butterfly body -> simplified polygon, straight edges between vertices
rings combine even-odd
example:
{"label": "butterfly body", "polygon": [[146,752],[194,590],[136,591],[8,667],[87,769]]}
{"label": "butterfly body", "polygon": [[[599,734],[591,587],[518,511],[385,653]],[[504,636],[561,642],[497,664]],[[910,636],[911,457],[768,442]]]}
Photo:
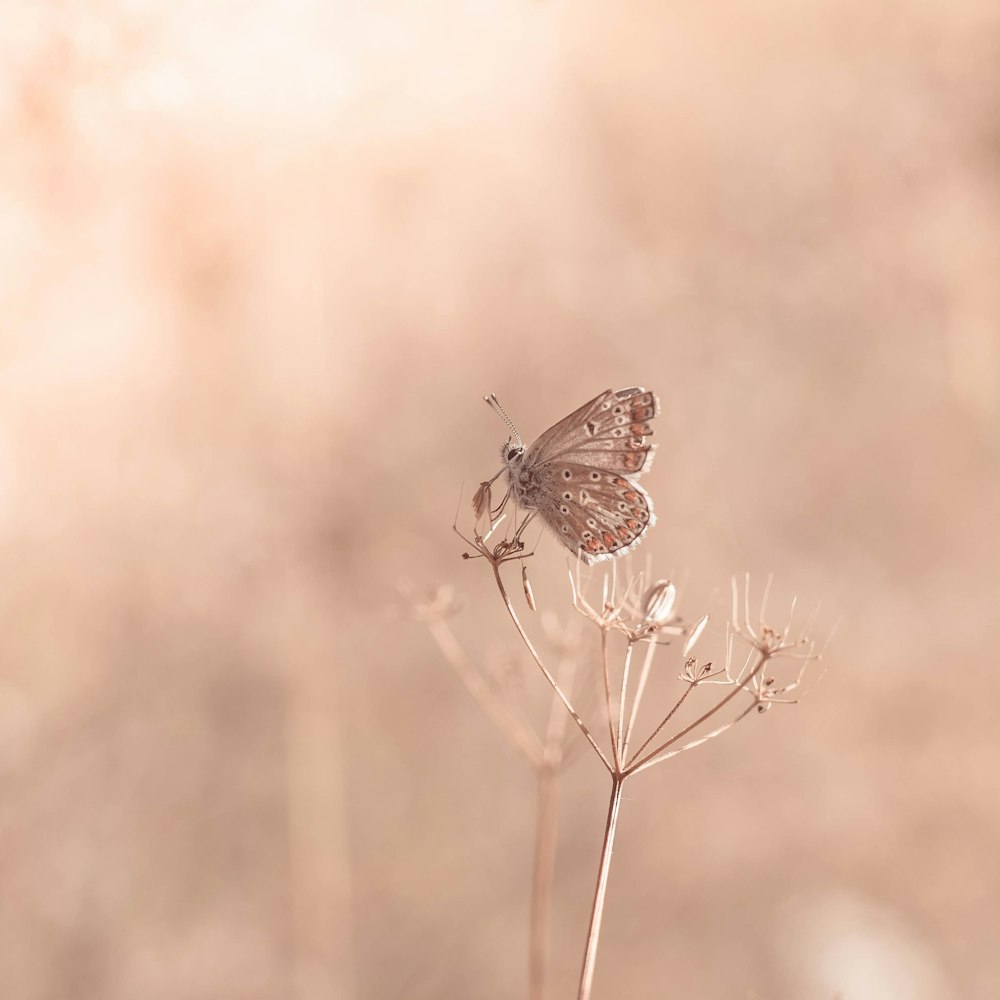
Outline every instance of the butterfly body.
{"label": "butterfly body", "polygon": [[545,432],[526,450],[520,442],[506,442],[500,453],[512,497],[523,510],[536,512],[567,548],[589,564],[621,556],[638,545],[648,527],[656,522],[651,500],[635,479],[650,468],[654,446],[646,440],[652,432],[649,422],[659,412],[655,395],[640,388],[607,390]]}
{"label": "butterfly body", "polygon": [[500,450],[507,477],[515,500],[522,509],[542,511],[553,506],[552,498],[546,491],[546,481],[540,467],[534,463],[525,463],[525,452],[523,447],[512,449],[506,445]]}

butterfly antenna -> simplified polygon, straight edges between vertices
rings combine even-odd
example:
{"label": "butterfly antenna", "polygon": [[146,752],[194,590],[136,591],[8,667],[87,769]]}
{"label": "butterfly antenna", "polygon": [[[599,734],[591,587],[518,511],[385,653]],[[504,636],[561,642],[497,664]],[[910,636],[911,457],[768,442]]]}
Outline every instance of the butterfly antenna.
{"label": "butterfly antenna", "polygon": [[524,448],[519,434],[515,426],[502,407],[494,393],[491,393],[483,398],[502,419],[511,431],[513,439],[517,446]]}

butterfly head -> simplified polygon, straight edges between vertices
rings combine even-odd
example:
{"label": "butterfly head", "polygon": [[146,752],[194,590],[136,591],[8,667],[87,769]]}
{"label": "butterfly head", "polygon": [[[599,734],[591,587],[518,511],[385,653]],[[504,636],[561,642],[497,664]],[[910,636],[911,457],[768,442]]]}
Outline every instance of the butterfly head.
{"label": "butterfly head", "polygon": [[515,442],[508,438],[506,442],[501,446],[500,452],[501,458],[505,466],[510,466],[519,462],[525,450],[520,441]]}

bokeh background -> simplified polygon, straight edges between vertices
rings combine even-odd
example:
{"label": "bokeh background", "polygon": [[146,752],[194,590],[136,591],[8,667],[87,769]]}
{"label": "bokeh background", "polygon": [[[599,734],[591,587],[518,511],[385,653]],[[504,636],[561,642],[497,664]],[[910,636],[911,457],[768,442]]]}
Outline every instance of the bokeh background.
{"label": "bokeh background", "polygon": [[[463,563],[451,526],[461,493],[495,470],[503,430],[480,397],[496,390],[528,439],[605,387],[642,384],[659,393],[658,460],[645,481],[661,519],[639,553],[683,584],[684,611],[718,610],[732,575],[775,576],[774,608],[798,594],[823,640],[839,619],[822,680],[802,705],[762,716],[627,786],[594,997],[989,999],[1000,993],[1000,826],[997,639],[1000,475],[1000,8],[992,2],[483,2],[65,2],[4,4],[0,60],[0,992],[6,998],[365,998],[427,1000],[524,997],[534,790],[533,777],[479,711],[398,592],[450,583],[465,607],[453,625],[476,663],[521,662],[514,635],[482,564]],[[581,753],[562,778],[550,996],[573,997],[604,819],[607,782],[593,758]],[[545,610],[569,613],[562,552],[543,538],[531,574]],[[542,678],[526,670],[521,695],[544,718]]]}

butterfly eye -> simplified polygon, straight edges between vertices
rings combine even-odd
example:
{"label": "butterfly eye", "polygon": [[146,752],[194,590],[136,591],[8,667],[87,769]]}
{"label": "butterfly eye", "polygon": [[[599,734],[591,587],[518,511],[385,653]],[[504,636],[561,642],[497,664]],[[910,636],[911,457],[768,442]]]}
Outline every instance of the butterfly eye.
{"label": "butterfly eye", "polygon": [[508,450],[506,457],[508,461],[512,461],[521,453],[522,449],[515,447]]}

